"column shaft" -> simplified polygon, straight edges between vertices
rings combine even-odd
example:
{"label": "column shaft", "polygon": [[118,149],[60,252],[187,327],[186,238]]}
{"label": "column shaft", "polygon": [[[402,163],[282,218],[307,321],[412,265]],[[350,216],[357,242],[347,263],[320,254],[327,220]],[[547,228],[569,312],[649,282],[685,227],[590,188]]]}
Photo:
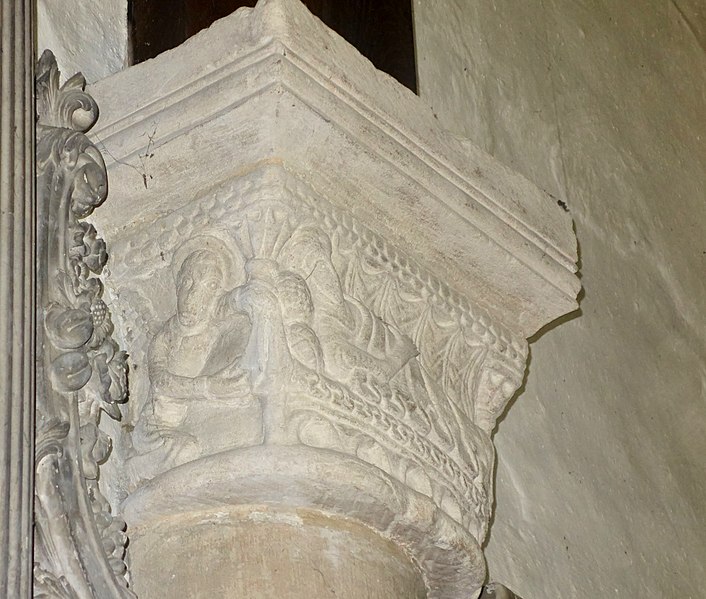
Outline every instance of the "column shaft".
{"label": "column shaft", "polygon": [[32,32],[32,12],[30,0],[3,0],[0,39],[0,299],[0,392],[2,396],[0,420],[0,542],[0,596],[16,599],[30,596],[32,560],[32,512],[34,373],[34,167],[33,53]]}

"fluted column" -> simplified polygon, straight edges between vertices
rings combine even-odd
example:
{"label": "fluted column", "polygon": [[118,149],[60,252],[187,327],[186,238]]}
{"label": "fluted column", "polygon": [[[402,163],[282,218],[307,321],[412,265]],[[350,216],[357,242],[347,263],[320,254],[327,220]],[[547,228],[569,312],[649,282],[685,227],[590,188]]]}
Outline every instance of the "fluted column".
{"label": "fluted column", "polygon": [[33,177],[34,140],[32,9],[31,0],[2,0],[0,41],[0,330],[0,596],[13,599],[28,598],[31,590],[32,552],[32,504],[34,369],[34,236]]}

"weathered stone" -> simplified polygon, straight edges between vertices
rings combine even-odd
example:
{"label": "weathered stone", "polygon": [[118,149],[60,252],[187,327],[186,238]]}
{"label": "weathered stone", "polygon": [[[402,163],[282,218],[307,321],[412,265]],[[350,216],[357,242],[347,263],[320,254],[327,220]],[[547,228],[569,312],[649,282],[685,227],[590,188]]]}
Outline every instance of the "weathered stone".
{"label": "weathered stone", "polygon": [[33,36],[30,0],[4,0],[0,10],[0,317],[0,523],[0,596],[7,599],[28,596],[31,591],[32,551],[32,488],[34,373],[34,269],[33,126],[34,122],[32,90]]}
{"label": "weathered stone", "polygon": [[126,582],[124,521],[113,514],[99,487],[99,466],[110,457],[111,439],[100,427],[103,413],[118,421],[121,417],[120,404],[127,400],[126,355],[112,338],[113,325],[102,295],[101,273],[107,259],[105,245],[85,218],[107,198],[106,169],[100,154],[85,134],[99,116],[96,104],[84,91],[85,81],[79,73],[60,86],[60,75],[53,55],[47,50],[38,62],[36,76],[37,135],[36,150],[37,182],[37,295],[37,319],[36,342],[41,351],[37,357],[36,436],[34,487],[34,597],[125,599],[133,596]]}
{"label": "weathered stone", "polygon": [[419,571],[396,545],[349,519],[336,519],[300,510],[290,512],[261,507],[246,510],[201,512],[190,517],[163,520],[147,530],[135,529],[131,531],[131,554],[135,565],[130,572],[138,596],[153,599],[203,596],[203,580],[208,578],[210,591],[216,596],[258,599],[311,597],[345,599],[423,599],[428,595]]}
{"label": "weathered stone", "polygon": [[581,252],[583,298],[581,313],[532,343],[532,361],[526,387],[493,437],[498,453],[496,487],[497,509],[485,554],[491,576],[529,599],[565,597],[701,597],[706,576],[706,325],[706,246],[706,150],[706,56],[703,43],[706,4],[699,0],[678,0],[662,3],[611,2],[415,0],[415,26],[421,97],[431,105],[443,126],[473,141],[565,203],[574,219]]}
{"label": "weathered stone", "polygon": [[[636,12],[633,2],[586,3],[441,0],[415,0],[415,29],[421,94],[445,128],[470,139],[551,193],[572,211],[583,252],[584,281],[587,291],[582,316],[545,336],[533,346],[533,363],[526,390],[494,438],[501,454],[497,477],[498,510],[487,552],[491,577],[509,581],[527,597],[616,595],[659,596],[698,596],[706,562],[703,459],[706,453],[703,419],[698,417],[704,384],[704,326],[700,326],[705,295],[702,263],[704,163],[704,86],[703,17],[700,0],[653,3]],[[97,46],[76,29],[65,38],[81,45],[86,73],[105,49],[115,47],[109,35]],[[126,3],[122,0],[64,1],[53,4],[70,17],[69,5],[101,5],[101,17]],[[425,488],[423,478],[414,473],[415,484]],[[606,479],[616,482],[606,493]],[[166,71],[157,85],[165,85]]]}
{"label": "weathered stone", "polygon": [[[481,549],[491,515],[494,452],[490,438],[497,419],[524,377],[527,336],[576,305],[575,248],[570,217],[544,193],[482,153],[443,132],[421,100],[370,64],[293,0],[270,0],[222,20],[181,47],[103,81],[91,88],[102,107],[102,122],[92,135],[107,158],[111,198],[94,220],[115,254],[105,286],[133,361],[131,400],[120,428],[104,424],[114,437],[114,457],[103,469],[103,486],[138,536],[131,563],[147,588],[155,588],[145,577],[155,559],[147,549],[165,534],[200,538],[199,514],[228,513],[235,531],[248,525],[236,519],[266,506],[278,512],[317,513],[337,527],[352,519],[401,550],[400,571],[411,577],[399,592],[417,593],[419,576],[429,599],[476,597],[486,574]],[[243,582],[235,570],[219,580],[229,592],[239,592]],[[267,575],[257,559],[247,566],[250,578]],[[312,596],[305,582],[291,597]],[[291,571],[290,558],[283,557],[282,569]],[[203,593],[215,592],[203,578]]]}
{"label": "weathered stone", "polygon": [[36,23],[39,52],[48,47],[56,54],[60,70],[66,74],[81,72],[88,82],[93,82],[125,68],[128,64],[128,0],[36,0]]}

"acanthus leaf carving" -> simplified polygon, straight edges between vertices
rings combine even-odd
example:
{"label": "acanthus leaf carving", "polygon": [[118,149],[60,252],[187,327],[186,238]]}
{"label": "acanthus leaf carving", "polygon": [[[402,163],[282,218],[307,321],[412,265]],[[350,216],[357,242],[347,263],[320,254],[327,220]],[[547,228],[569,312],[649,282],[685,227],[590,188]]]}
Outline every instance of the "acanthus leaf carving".
{"label": "acanthus leaf carving", "polygon": [[125,559],[125,522],[113,513],[99,486],[99,466],[109,458],[112,441],[100,427],[102,413],[118,421],[122,415],[119,406],[127,400],[127,355],[112,338],[113,324],[104,300],[100,275],[107,260],[106,246],[92,225],[84,221],[107,197],[107,173],[100,153],[84,134],[98,119],[97,105],[85,91],[85,79],[78,73],[61,86],[55,57],[45,50],[37,66],[37,171],[39,284],[38,297],[39,347],[43,347],[42,355],[38,356],[36,453],[35,458],[35,569],[34,596],[61,599],[126,599],[135,596],[127,587]]}

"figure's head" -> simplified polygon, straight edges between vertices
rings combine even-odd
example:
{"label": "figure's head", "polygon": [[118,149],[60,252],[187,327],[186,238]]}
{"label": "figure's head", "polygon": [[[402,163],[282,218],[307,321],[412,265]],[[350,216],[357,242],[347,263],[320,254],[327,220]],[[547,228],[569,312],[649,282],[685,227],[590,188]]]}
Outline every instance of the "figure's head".
{"label": "figure's head", "polygon": [[176,277],[177,305],[177,314],[180,324],[193,329],[201,324],[206,324],[212,317],[219,299],[224,289],[224,271],[221,260],[217,254],[209,250],[201,249],[193,252],[184,259]]}

